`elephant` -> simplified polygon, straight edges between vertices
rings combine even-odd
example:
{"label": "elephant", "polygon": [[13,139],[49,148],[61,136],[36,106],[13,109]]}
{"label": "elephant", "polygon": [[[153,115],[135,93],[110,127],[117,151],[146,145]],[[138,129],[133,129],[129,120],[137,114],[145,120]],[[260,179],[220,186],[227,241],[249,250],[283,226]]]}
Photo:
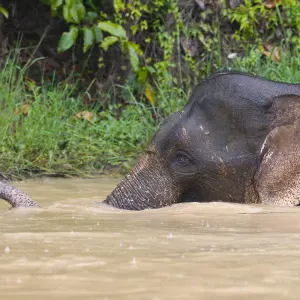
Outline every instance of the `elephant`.
{"label": "elephant", "polygon": [[[283,206],[299,206],[300,192],[300,84],[293,84],[271,81],[244,73],[232,72],[219,72],[198,84],[194,89],[186,105],[179,111],[168,117],[153,137],[146,150],[132,170],[107,197],[104,202],[119,209],[138,210],[163,207],[182,202],[207,202],[216,201],[246,203],[258,203]],[[14,206],[24,205],[24,201],[15,200]]]}

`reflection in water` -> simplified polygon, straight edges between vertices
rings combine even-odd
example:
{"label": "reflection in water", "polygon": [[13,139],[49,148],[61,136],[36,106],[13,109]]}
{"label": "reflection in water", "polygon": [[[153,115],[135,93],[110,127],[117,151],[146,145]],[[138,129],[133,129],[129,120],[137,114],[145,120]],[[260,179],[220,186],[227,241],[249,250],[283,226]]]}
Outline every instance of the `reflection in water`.
{"label": "reflection in water", "polygon": [[9,206],[3,201],[0,205],[0,299],[164,299],[297,299],[300,286],[300,208],[286,208],[217,203],[185,203],[162,209],[137,212],[123,211],[103,205],[96,205],[97,201],[104,199],[117,183],[117,180],[108,179],[86,180],[81,179],[63,180],[30,181],[17,184],[42,205],[44,209],[26,209],[8,210]]}

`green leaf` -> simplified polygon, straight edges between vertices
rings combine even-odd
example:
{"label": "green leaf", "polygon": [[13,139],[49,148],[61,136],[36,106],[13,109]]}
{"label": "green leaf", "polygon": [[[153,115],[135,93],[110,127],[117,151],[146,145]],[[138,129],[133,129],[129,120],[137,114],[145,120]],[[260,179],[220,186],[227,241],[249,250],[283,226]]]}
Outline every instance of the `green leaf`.
{"label": "green leaf", "polygon": [[110,21],[106,21],[104,22],[100,22],[98,23],[98,27],[103,31],[107,32],[114,36],[121,38],[127,38],[125,29],[121,25],[114,23]]}
{"label": "green leaf", "polygon": [[70,10],[69,10],[73,20],[76,24],[79,24],[80,22],[78,14],[77,6],[75,5],[71,7]]}
{"label": "green leaf", "polygon": [[7,19],[9,16],[9,14],[7,10],[0,4],[0,13],[2,13]]}
{"label": "green leaf", "polygon": [[59,42],[58,49],[58,53],[63,52],[67,50],[72,47],[75,43],[78,35],[78,28],[72,25],[69,32],[64,32],[61,37]]}
{"label": "green leaf", "polygon": [[86,14],[86,10],[84,5],[80,2],[76,5],[77,9],[77,14],[80,22],[83,18],[84,18]]}
{"label": "green leaf", "polygon": [[143,51],[141,50],[139,45],[135,43],[131,42],[129,42],[130,46],[133,48],[134,48],[138,55],[141,55],[139,56],[143,55]]}
{"label": "green leaf", "polygon": [[88,21],[93,21],[97,19],[98,18],[98,14],[96,12],[92,11],[88,11],[86,14],[86,17]]}
{"label": "green leaf", "polygon": [[140,67],[138,54],[136,50],[135,43],[129,42],[128,41],[127,45],[129,56],[131,66],[134,72],[137,73],[139,71]]}
{"label": "green leaf", "polygon": [[69,19],[72,19],[73,22],[77,24],[79,24],[84,17],[85,17],[86,11],[84,5],[80,2],[78,1],[72,5],[71,1],[69,5],[65,5],[64,8],[68,9],[68,19],[64,18],[70,22],[71,20]]}
{"label": "green leaf", "polygon": [[135,35],[138,30],[138,26],[137,25],[133,25],[130,27],[133,35]]}
{"label": "green leaf", "polygon": [[65,0],[66,5],[69,7],[73,7],[75,4],[75,0]]}
{"label": "green leaf", "polygon": [[84,53],[87,52],[87,51],[94,43],[95,38],[93,29],[89,27],[84,27],[83,30],[83,49]]}
{"label": "green leaf", "polygon": [[120,10],[125,8],[124,1],[122,0],[114,0],[114,7],[116,12],[119,12]]}
{"label": "green leaf", "polygon": [[144,67],[145,68],[140,68],[140,69],[137,74],[138,74],[138,80],[139,84],[144,85],[148,77],[148,70]]}
{"label": "green leaf", "polygon": [[114,36],[109,36],[107,37],[102,41],[101,46],[106,52],[108,48],[108,47],[112,45],[118,41],[119,41],[119,38]]}
{"label": "green leaf", "polygon": [[63,1],[64,0],[51,0],[51,8],[52,10],[56,10],[58,7],[62,5]]}
{"label": "green leaf", "polygon": [[97,25],[95,25],[93,26],[94,36],[96,43],[100,43],[103,39],[103,35],[101,30],[100,29]]}
{"label": "green leaf", "polygon": [[154,74],[156,72],[154,68],[151,66],[147,66],[146,68],[150,74]]}
{"label": "green leaf", "polygon": [[63,14],[64,20],[68,22],[68,24],[71,20],[71,15],[69,9],[70,8],[66,5],[64,5],[63,8]]}

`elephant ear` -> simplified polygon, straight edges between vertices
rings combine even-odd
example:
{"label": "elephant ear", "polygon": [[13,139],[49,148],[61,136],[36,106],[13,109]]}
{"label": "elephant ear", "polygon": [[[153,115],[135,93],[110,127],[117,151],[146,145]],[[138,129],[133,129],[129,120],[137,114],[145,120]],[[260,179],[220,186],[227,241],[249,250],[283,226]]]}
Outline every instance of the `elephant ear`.
{"label": "elephant ear", "polygon": [[296,96],[283,96],[275,99],[269,112],[271,117],[271,129],[264,142],[261,149],[261,159],[259,168],[255,176],[255,188],[261,202],[265,204],[284,206],[294,206],[299,205],[300,201],[300,97]]}

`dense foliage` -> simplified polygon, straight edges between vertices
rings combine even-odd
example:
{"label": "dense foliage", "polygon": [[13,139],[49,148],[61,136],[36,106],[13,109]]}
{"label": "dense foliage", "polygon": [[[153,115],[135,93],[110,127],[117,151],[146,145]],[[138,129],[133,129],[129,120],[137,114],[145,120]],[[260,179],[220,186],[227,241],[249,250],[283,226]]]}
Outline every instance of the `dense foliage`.
{"label": "dense foliage", "polygon": [[[113,45],[119,47],[123,56],[128,58],[130,63],[122,62],[121,67],[124,71],[131,66],[131,73],[127,72],[126,80],[133,76],[134,82],[145,89],[145,96],[152,102],[151,85],[154,81],[170,85],[174,83],[180,85],[198,80],[209,72],[212,65],[216,69],[222,65],[223,50],[228,52],[244,50],[249,44],[254,45],[262,51],[266,42],[276,43],[284,39],[286,43],[300,46],[300,3],[295,0],[270,1],[258,0],[231,1],[157,0],[152,1],[138,0],[90,1],[78,0],[42,0],[50,5],[53,15],[61,16],[70,26],[70,30],[62,35],[59,44],[59,51],[64,51],[71,47],[77,41],[80,32],[83,52],[87,52],[94,44],[98,44],[104,51],[111,51]],[[99,68],[104,67],[107,62],[104,56],[100,51],[99,56]]]}

